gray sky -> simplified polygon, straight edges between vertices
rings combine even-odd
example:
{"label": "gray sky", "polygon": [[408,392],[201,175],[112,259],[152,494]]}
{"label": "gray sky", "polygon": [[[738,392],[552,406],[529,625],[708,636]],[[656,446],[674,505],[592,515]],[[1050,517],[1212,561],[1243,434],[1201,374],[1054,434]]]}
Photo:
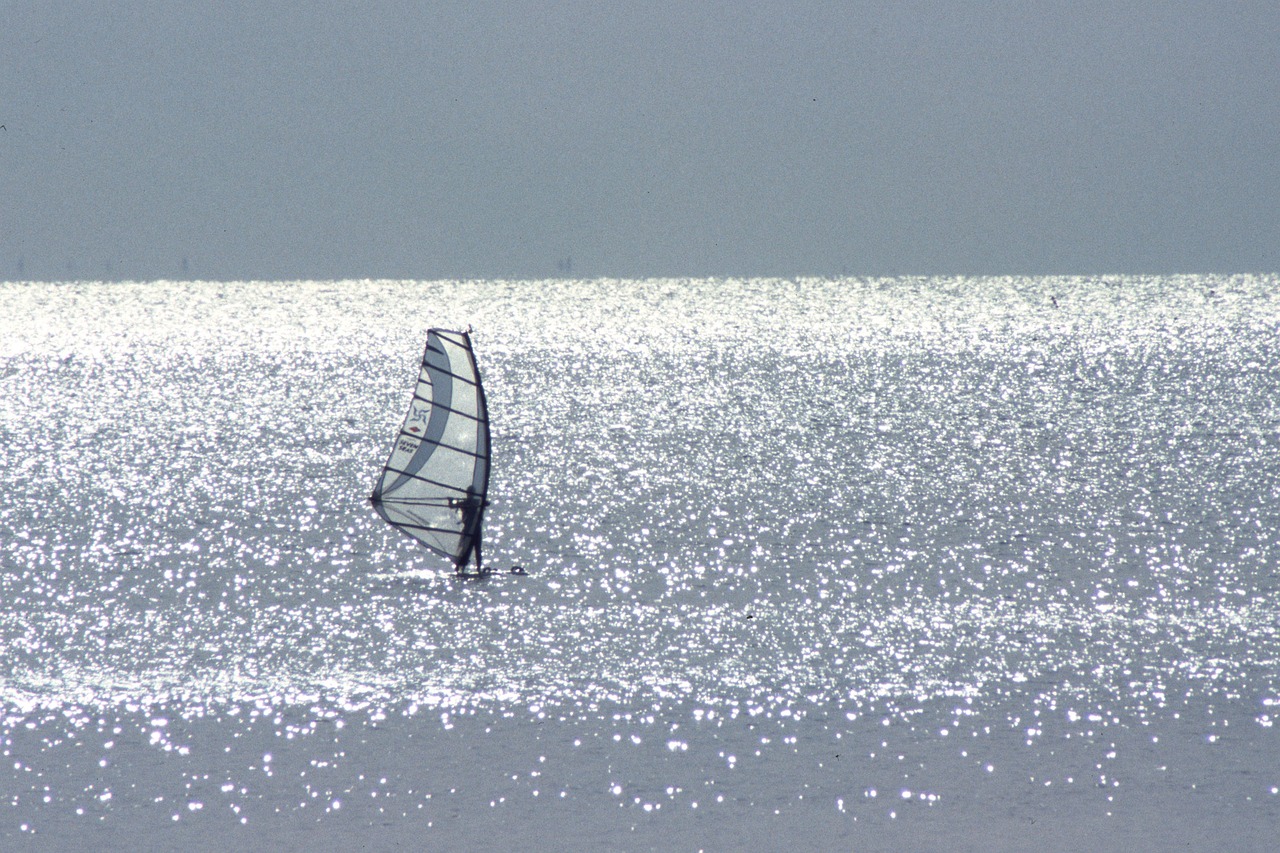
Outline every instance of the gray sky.
{"label": "gray sky", "polygon": [[1273,272],[1280,268],[1280,3],[1269,2],[739,2],[608,3],[600,2],[112,2],[0,0],[0,278],[543,277],[571,256],[575,275],[661,276],[956,273]]}

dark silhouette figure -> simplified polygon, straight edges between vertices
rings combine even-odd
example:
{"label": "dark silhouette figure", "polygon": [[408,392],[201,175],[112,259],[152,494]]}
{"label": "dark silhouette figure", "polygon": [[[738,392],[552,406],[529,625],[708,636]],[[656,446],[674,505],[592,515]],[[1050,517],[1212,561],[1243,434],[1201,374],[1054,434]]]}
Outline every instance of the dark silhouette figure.
{"label": "dark silhouette figure", "polygon": [[481,551],[481,524],[483,508],[489,503],[480,499],[473,487],[469,485],[463,498],[450,500],[448,505],[459,510],[461,515],[463,551],[455,559],[456,570],[460,573],[465,573],[466,566],[473,556],[477,574],[484,574]]}

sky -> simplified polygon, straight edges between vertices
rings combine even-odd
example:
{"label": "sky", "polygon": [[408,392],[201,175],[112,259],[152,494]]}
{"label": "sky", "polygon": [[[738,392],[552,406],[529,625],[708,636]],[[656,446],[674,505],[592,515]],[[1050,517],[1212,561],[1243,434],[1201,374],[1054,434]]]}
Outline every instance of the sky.
{"label": "sky", "polygon": [[0,280],[125,279],[472,278],[1280,272],[1280,4],[1269,2],[803,2],[488,2],[171,2],[0,0]]}

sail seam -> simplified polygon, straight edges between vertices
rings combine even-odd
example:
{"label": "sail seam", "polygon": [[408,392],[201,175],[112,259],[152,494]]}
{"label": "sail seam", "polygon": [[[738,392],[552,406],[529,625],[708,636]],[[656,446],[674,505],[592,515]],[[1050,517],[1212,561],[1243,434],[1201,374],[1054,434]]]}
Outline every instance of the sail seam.
{"label": "sail seam", "polygon": [[474,387],[478,387],[478,382],[461,375],[429,363],[424,358],[423,365],[424,369],[437,372],[458,380]]}
{"label": "sail seam", "polygon": [[420,395],[415,392],[412,399],[429,404],[434,408],[438,408],[451,413],[476,422],[482,422],[482,418],[477,415],[473,415],[466,412],[437,403],[432,400]]}
{"label": "sail seam", "polygon": [[461,348],[470,349],[470,345],[461,338],[452,337],[452,335],[459,334],[450,330],[438,329],[429,329],[428,332],[433,333],[439,338],[455,345]]}
{"label": "sail seam", "polygon": [[[447,489],[458,492],[460,494],[465,494],[465,489],[415,474],[404,470],[393,468],[388,464],[384,470]],[[386,498],[379,498],[385,502]]]}
{"label": "sail seam", "polygon": [[456,452],[479,459],[483,459],[487,461],[489,457],[487,453],[483,454],[443,443],[438,441],[431,441],[403,430],[402,429],[399,435],[417,438],[430,446]]}
{"label": "sail seam", "polygon": [[456,531],[446,528],[441,528],[418,524],[414,524],[398,521],[391,521],[390,523],[403,529],[409,529],[436,532],[452,535],[462,535]]}

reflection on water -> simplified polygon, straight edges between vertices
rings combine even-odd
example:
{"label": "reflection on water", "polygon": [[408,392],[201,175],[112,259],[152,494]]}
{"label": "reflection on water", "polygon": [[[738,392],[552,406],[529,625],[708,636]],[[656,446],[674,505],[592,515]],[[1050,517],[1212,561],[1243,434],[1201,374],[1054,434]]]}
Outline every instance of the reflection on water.
{"label": "reflection on water", "polygon": [[[0,598],[1,699],[10,740],[36,730],[52,751],[66,738],[141,739],[163,751],[178,719],[215,718],[214,740],[265,725],[276,735],[316,740],[316,728],[407,718],[541,718],[623,746],[634,737],[674,757],[722,736],[711,720],[734,722],[733,768],[787,746],[793,726],[868,741],[877,725],[931,743],[1012,730],[1029,748],[1047,738],[1097,740],[1105,727],[1165,729],[1194,707],[1196,719],[1239,717],[1273,755],[1272,722],[1280,696],[1277,556],[1280,552],[1280,299],[1273,278],[562,282],[65,285],[0,285]],[[472,325],[493,415],[495,465],[487,553],[496,564],[523,563],[531,574],[466,581],[378,521],[364,502],[409,393],[426,325]],[[904,788],[891,796],[918,800],[948,793]],[[345,770],[342,755],[311,758]],[[1050,777],[1066,760],[1041,757]]]}

